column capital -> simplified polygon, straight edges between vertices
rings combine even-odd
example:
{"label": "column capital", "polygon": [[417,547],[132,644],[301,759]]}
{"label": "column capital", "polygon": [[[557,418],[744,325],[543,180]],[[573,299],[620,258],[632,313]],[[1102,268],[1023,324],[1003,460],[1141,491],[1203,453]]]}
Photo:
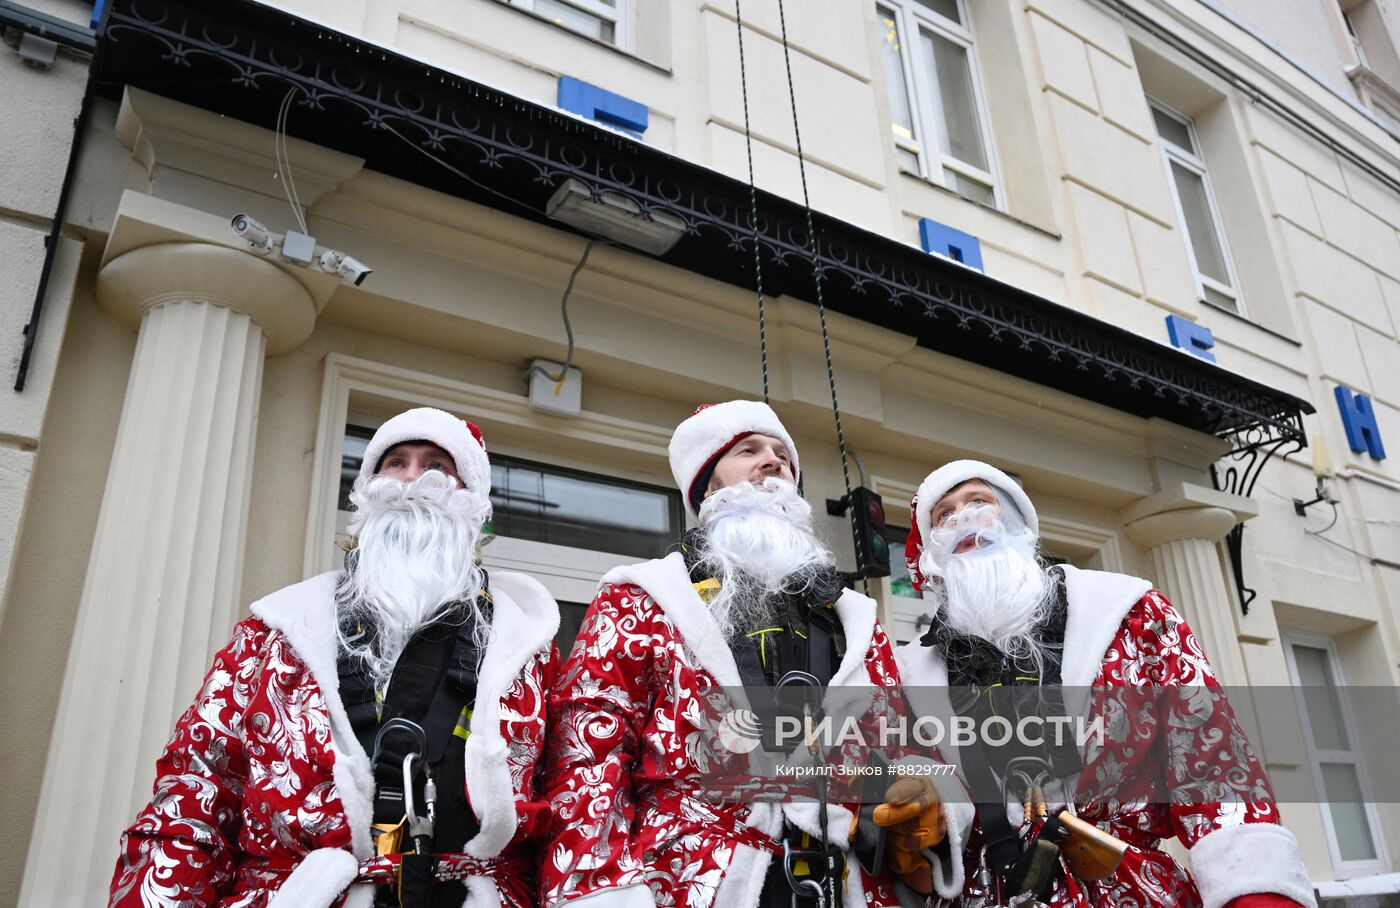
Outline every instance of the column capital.
{"label": "column capital", "polygon": [[1137,544],[1149,548],[1174,540],[1189,539],[1202,539],[1213,542],[1220,540],[1238,524],[1257,515],[1259,507],[1252,499],[1185,483],[1178,482],[1119,511],[1126,534]]}
{"label": "column capital", "polygon": [[304,342],[313,329],[317,317],[341,282],[338,276],[287,262],[274,255],[258,255],[233,235],[228,218],[129,190],[123,192],[101,261],[96,288],[99,305],[136,328],[150,309],[177,300],[203,301],[248,315],[265,332],[268,354],[286,353]]}
{"label": "column capital", "polygon": [[97,281],[97,299],[102,308],[137,329],[149,310],[174,302],[204,302],[245,314],[265,333],[269,353],[287,352],[299,346],[312,332],[318,310],[305,287],[280,268],[257,256],[230,247],[198,242],[173,242],[139,247],[110,260],[100,270]]}

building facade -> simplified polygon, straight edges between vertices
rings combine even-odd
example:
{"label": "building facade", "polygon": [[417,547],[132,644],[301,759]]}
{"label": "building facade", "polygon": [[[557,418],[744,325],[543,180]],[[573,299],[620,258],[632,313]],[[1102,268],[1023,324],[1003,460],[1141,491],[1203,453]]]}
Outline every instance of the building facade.
{"label": "building facade", "polygon": [[[1400,4],[1395,0],[755,0],[229,0],[29,0],[0,4],[8,46],[1,55],[0,335],[13,376],[0,401],[0,798],[0,904],[92,905],[110,877],[118,833],[149,795],[151,765],[215,650],[255,598],[336,564],[345,483],[377,422],[410,405],[438,405],[477,421],[492,451],[496,533],[486,563],[535,573],[565,605],[566,638],[605,569],[662,552],[685,526],[664,453],[671,429],[699,403],[767,394],[801,444],[807,493],[846,568],[856,566],[847,522],[819,507],[859,482],[884,497],[896,575],[869,583],[893,638],[916,638],[927,611],[897,567],[908,500],[926,472],[955,457],[985,458],[1019,477],[1041,511],[1047,551],[1080,565],[1151,576],[1192,622],[1226,685],[1312,688],[1292,712],[1244,716],[1276,786],[1301,795],[1282,809],[1322,890],[1400,869],[1400,810],[1372,785],[1393,731],[1330,703],[1335,688],[1400,684],[1400,463],[1385,452],[1400,445]],[[562,384],[526,372],[534,361],[576,369]],[[581,224],[627,240],[592,245]],[[833,419],[833,378],[840,406],[844,459]]]}

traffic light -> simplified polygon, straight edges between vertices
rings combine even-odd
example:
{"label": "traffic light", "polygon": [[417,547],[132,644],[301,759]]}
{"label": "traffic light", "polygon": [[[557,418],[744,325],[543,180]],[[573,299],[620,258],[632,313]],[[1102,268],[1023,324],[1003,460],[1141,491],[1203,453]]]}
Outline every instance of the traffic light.
{"label": "traffic light", "polygon": [[882,577],[890,575],[890,548],[885,533],[886,521],[881,497],[866,487],[856,487],[851,494],[851,505],[855,511],[855,542],[859,552],[866,577]]}
{"label": "traffic light", "polygon": [[849,507],[854,507],[853,528],[855,545],[864,578],[882,577],[891,575],[889,543],[885,535],[886,525],[882,498],[866,487],[855,487],[847,498],[827,500],[827,512],[835,516],[844,515]]}

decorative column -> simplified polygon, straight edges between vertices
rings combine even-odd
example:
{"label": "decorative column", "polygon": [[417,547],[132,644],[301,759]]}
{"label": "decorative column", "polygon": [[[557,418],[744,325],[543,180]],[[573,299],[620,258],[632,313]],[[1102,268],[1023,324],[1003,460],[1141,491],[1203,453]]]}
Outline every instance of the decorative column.
{"label": "decorative column", "polygon": [[1154,565],[1153,581],[1184,616],[1198,638],[1222,685],[1246,685],[1249,679],[1240,647],[1226,564],[1222,562],[1219,543],[1240,521],[1255,515],[1258,509],[1250,499],[1179,483],[1176,487],[1145,498],[1122,511],[1125,532],[1134,542],[1150,551]]}
{"label": "decorative column", "polygon": [[98,273],[97,300],[106,311],[138,328],[138,338],[92,549],[43,781],[20,901],[22,906],[102,905],[116,858],[119,834],[150,795],[153,763],[167,741],[175,720],[196,692],[212,651],[226,640],[239,613],[252,462],[265,354],[292,350],[310,335],[319,308],[305,285],[277,264],[242,250],[201,242],[169,242],[139,247],[110,260]]}

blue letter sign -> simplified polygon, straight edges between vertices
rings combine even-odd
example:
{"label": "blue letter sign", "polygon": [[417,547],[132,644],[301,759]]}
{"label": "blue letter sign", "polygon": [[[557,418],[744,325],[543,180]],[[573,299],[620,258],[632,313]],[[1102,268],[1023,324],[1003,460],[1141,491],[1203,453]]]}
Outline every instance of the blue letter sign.
{"label": "blue letter sign", "polygon": [[1346,436],[1349,446],[1354,453],[1368,452],[1373,459],[1382,460],[1386,455],[1372,402],[1368,395],[1354,394],[1343,386],[1337,386],[1334,390]]}
{"label": "blue letter sign", "polygon": [[1215,362],[1217,358],[1209,351],[1214,345],[1212,332],[1206,327],[1176,315],[1167,315],[1166,320],[1170,341],[1172,345],[1206,361]]}

